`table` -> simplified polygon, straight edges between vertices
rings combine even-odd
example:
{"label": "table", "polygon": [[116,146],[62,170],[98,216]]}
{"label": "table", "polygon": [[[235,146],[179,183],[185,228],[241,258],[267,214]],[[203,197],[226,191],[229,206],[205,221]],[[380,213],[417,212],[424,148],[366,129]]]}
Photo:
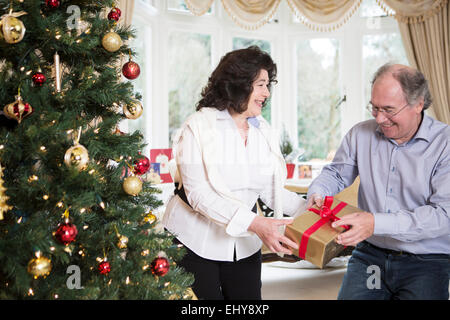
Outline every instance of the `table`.
{"label": "table", "polygon": [[304,195],[306,195],[308,191],[308,188],[312,181],[312,179],[301,179],[303,180],[295,179],[288,179],[285,184],[285,188],[290,191],[291,191]]}

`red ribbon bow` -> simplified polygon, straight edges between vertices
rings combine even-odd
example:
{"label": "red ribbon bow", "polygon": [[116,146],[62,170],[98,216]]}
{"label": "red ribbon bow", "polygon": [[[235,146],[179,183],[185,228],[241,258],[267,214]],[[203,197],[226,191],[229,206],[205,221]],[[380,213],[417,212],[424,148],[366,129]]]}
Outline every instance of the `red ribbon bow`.
{"label": "red ribbon bow", "polygon": [[[344,202],[340,202],[334,209],[330,209],[332,205],[334,200],[332,196],[326,196],[323,204],[320,210],[314,208],[310,208],[309,210],[319,215],[321,219],[315,223],[303,233],[300,244],[299,249],[299,257],[305,260],[305,257],[308,241],[311,235],[321,227],[330,221],[333,222],[341,219],[335,216],[340,211],[348,204]],[[344,225],[343,226],[347,231],[350,226]]]}

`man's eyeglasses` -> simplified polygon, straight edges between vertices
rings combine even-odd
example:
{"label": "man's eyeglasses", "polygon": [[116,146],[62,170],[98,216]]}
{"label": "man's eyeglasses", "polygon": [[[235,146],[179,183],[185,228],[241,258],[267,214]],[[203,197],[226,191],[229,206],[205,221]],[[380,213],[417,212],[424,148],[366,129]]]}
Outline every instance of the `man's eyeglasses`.
{"label": "man's eyeglasses", "polygon": [[374,106],[373,106],[371,102],[369,102],[366,108],[371,113],[373,117],[376,117],[377,116],[379,112],[383,113],[386,118],[390,119],[395,116],[399,113],[405,108],[409,105],[408,103],[401,108],[397,111],[396,111],[392,109],[387,109]]}

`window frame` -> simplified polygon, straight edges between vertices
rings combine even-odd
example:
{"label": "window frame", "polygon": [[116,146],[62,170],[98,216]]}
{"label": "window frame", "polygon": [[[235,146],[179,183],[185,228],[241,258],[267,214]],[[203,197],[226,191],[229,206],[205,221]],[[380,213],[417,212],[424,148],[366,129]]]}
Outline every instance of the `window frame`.
{"label": "window frame", "polygon": [[[229,16],[222,6],[220,1],[214,1],[212,14],[199,16],[169,11],[164,0],[153,0],[154,12],[144,19],[151,29],[151,41],[146,41],[150,43],[150,75],[151,91],[142,93],[145,99],[151,100],[150,105],[144,104],[144,110],[146,127],[144,133],[148,148],[167,148],[169,144],[169,116],[168,93],[168,64],[165,53],[168,49],[168,35],[171,30],[179,30],[207,34],[211,35],[211,72],[225,53],[231,50],[233,38],[238,37],[268,41],[271,47],[271,56],[277,64],[278,74],[278,84],[273,88],[271,118],[271,125],[278,130],[286,129],[294,146],[298,146],[297,129],[297,115],[296,72],[291,72],[296,65],[296,43],[297,39],[334,38],[340,42],[340,59],[339,63],[341,95],[346,95],[346,101],[340,105],[341,127],[342,138],[354,124],[364,120],[364,115],[366,102],[364,98],[364,83],[371,79],[364,79],[363,59],[362,52],[363,36],[369,34],[380,34],[399,31],[397,23],[392,17],[360,17],[360,7],[343,27],[331,32],[316,32],[295,21],[293,13],[285,1],[281,1],[273,21],[256,30],[246,30],[238,26]],[[143,8],[149,5],[143,5],[141,0],[135,0],[135,18],[143,15]]]}

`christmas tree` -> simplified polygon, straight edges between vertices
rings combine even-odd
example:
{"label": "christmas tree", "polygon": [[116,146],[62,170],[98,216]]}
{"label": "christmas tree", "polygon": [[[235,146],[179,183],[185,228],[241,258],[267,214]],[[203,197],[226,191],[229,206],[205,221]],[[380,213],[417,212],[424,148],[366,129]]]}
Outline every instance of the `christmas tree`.
{"label": "christmas tree", "polygon": [[126,44],[134,35],[134,30],[120,24],[121,12],[113,0],[0,0],[0,106],[3,111],[0,132],[0,163],[4,173],[0,183],[1,214],[0,219],[0,299],[191,299],[189,287],[193,281],[193,277],[175,264],[184,255],[185,249],[172,243],[174,237],[157,226],[158,221],[152,211],[162,204],[154,194],[160,191],[143,179],[150,164],[148,158],[140,153],[146,145],[140,132],[124,133],[118,129],[119,121],[126,119],[136,119],[142,112],[141,96],[133,92],[132,80],[139,75],[139,66],[130,59],[136,53]]}

